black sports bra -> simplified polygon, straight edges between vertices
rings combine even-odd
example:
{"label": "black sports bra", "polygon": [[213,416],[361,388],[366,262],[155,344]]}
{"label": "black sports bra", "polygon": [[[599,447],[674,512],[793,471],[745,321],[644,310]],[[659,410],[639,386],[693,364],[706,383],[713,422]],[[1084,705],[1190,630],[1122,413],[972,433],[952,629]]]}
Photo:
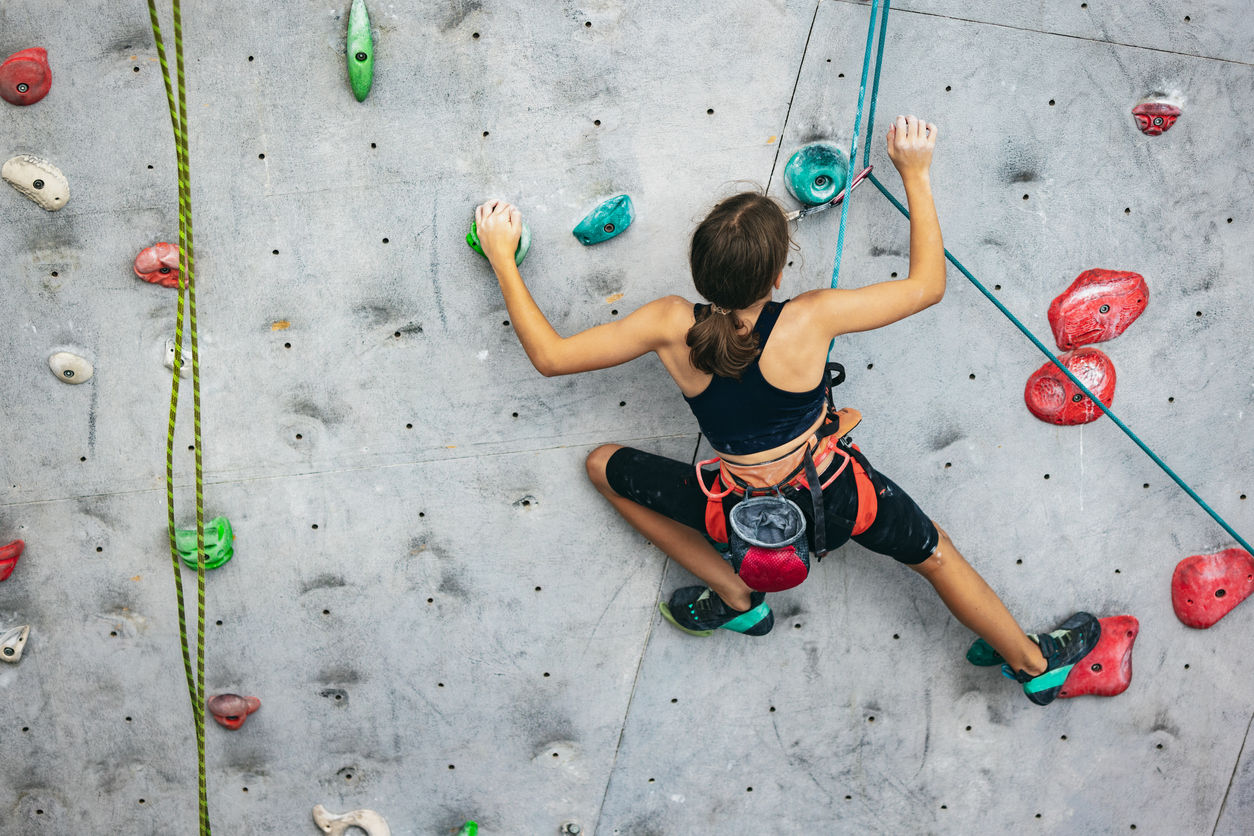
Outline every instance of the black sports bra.
{"label": "black sports bra", "polygon": [[[740,381],[714,375],[706,389],[694,397],[684,397],[697,419],[702,431],[716,450],[729,455],[749,455],[780,446],[799,437],[817,421],[824,410],[827,377],[814,389],[804,392],[792,392],[779,389],[764,379],[758,362],[785,303],[767,302],[752,329],[759,335],[759,355],[743,372]],[[693,311],[698,317],[707,305],[696,304]]]}

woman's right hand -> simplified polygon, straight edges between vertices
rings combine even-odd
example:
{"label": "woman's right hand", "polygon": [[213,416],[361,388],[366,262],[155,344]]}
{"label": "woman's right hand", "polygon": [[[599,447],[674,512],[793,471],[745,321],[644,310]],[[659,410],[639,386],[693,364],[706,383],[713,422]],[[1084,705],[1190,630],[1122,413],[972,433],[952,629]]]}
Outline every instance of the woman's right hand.
{"label": "woman's right hand", "polygon": [[920,175],[926,176],[930,168],[932,157],[938,134],[938,129],[936,125],[924,122],[911,115],[898,117],[887,131],[887,153],[904,180]]}
{"label": "woman's right hand", "polygon": [[513,264],[515,252],[518,246],[522,230],[521,211],[505,201],[493,199],[488,201],[476,208],[475,214],[476,232],[483,252],[493,266],[504,263]]}

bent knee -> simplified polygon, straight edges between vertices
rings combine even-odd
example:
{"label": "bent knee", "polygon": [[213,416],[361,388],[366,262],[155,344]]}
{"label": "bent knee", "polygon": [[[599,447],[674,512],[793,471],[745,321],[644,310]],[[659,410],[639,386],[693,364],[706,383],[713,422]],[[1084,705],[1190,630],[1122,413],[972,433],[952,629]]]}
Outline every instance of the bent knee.
{"label": "bent knee", "polygon": [[947,533],[940,526],[934,524],[938,534],[937,544],[931,555],[917,564],[911,564],[910,568],[922,575],[926,576],[945,569],[957,562],[965,562]]}
{"label": "bent knee", "polygon": [[590,480],[601,490],[612,490],[609,485],[606,473],[606,468],[610,458],[617,450],[622,449],[622,445],[612,444],[604,444],[591,451],[586,459],[585,465],[587,474]]}

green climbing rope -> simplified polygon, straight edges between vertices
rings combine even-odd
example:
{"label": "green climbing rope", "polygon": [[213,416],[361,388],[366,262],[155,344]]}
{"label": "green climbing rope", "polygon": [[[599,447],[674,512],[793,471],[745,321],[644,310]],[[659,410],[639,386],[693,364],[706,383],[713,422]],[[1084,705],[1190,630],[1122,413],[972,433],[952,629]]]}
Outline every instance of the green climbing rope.
{"label": "green climbing rope", "polygon": [[[945,257],[1088,398],[1096,405],[1194,501],[1248,552],[1254,554],[1253,548],[1110,409],[1069,369],[1059,361],[1055,355],[946,248]],[[884,12],[881,23],[875,73],[871,91],[870,106],[863,166],[869,165],[870,142],[881,72],[890,0],[884,0]],[[867,78],[873,29],[875,25],[877,0],[873,0],[862,72],[862,84],[864,89]],[[903,216],[909,219],[909,212],[872,173],[869,179]],[[844,214],[842,210],[842,219],[832,284],[834,288],[839,269],[844,229]],[[863,110],[863,89],[860,88],[853,145],[856,149],[858,129]],[[854,157],[851,150],[851,164]]]}
{"label": "green climbing rope", "polygon": [[172,377],[166,451],[167,521],[175,585],[181,647],[197,742],[199,836],[211,836],[208,808],[205,745],[204,653],[205,561],[200,387],[196,315],[189,155],[187,137],[187,112],[180,1],[172,0],[177,86],[177,104],[154,0],[148,0],[150,18],[166,91],[175,142],[178,177],[180,275],[176,318],[175,369],[181,369],[185,304],[188,309],[192,364],[197,560],[197,617],[196,670],[193,676],[190,646],[187,634],[184,596],[175,525],[173,455],[180,377],[177,371]]}

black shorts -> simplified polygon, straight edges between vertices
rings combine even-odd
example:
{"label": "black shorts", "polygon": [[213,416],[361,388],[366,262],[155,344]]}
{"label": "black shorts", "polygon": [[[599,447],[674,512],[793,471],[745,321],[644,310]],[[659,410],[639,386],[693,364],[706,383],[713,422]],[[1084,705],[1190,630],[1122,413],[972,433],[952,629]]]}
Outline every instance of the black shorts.
{"label": "black shorts", "polygon": [[[826,523],[826,544],[831,551],[852,539],[863,547],[909,565],[921,563],[934,552],[938,544],[938,532],[931,520],[906,493],[882,473],[877,473],[884,490],[878,497],[878,510],[874,521],[865,532],[855,535],[834,518],[846,521],[856,519],[858,503],[853,463],[823,492]],[[699,486],[693,465],[625,447],[613,452],[606,466],[607,481],[616,493],[676,521],[709,535],[705,522],[707,498]],[[814,528],[812,500],[808,490],[786,487],[782,494],[798,505],[806,519],[810,548],[814,548]],[[827,464],[819,480],[824,483],[832,471],[845,461],[837,454]],[[725,513],[743,498],[736,493],[723,498]],[[706,488],[712,487],[713,471],[707,476]]]}

